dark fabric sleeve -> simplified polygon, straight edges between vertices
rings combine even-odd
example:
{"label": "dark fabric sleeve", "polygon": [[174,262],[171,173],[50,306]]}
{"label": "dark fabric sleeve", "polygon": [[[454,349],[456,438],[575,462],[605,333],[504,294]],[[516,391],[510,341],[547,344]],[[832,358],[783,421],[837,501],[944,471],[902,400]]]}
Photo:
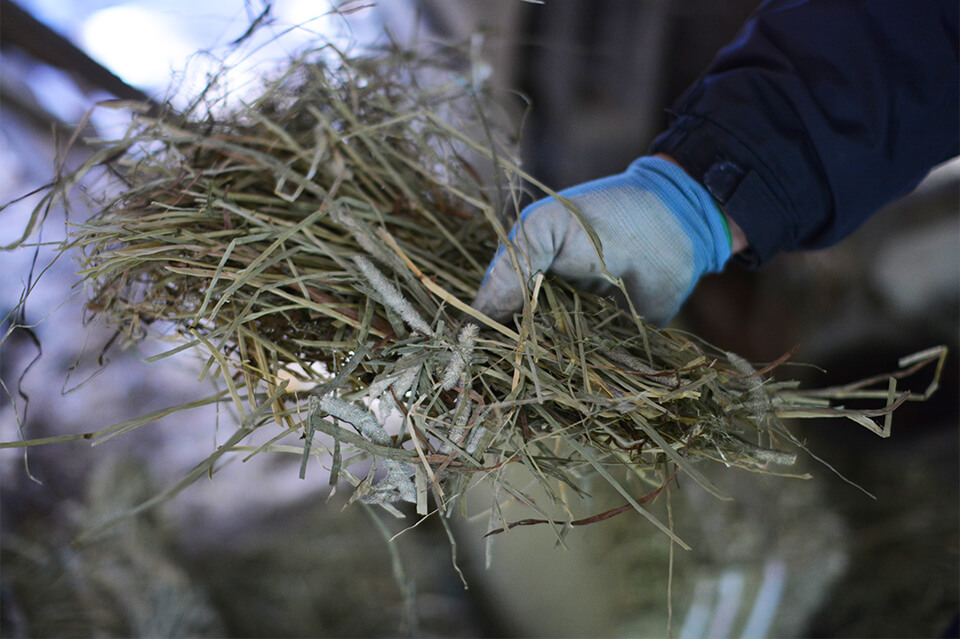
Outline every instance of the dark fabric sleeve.
{"label": "dark fabric sleeve", "polygon": [[655,140],[651,151],[669,154],[709,190],[729,216],[743,229],[752,246],[742,260],[757,267],[779,251],[825,247],[839,241],[885,204],[911,191],[934,166],[960,154],[960,64],[958,60],[958,4],[956,0],[776,0],[763,3],[733,42],[720,51],[709,67],[678,103],[672,125]]}

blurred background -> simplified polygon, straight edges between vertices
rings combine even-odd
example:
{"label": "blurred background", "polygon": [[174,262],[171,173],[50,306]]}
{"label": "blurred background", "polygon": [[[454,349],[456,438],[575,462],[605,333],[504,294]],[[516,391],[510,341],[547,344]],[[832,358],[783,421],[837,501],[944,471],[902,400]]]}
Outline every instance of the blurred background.
{"label": "blurred background", "polygon": [[[960,164],[939,166],[914,193],[880,212],[853,236],[827,251],[780,256],[760,272],[729,270],[704,280],[676,323],[753,361],[771,361],[800,344],[793,361],[816,365],[783,367],[779,373],[820,387],[894,370],[899,357],[942,343],[952,348],[940,390],[929,402],[905,405],[894,418],[893,437],[883,440],[852,423],[798,423],[793,429],[827,465],[808,458],[799,470],[815,475],[808,481],[718,471],[714,479],[737,498],[720,504],[688,481],[661,510],[695,551],[672,554],[667,540],[632,513],[576,531],[558,548],[549,530],[517,529],[497,542],[490,570],[484,568],[483,522],[458,529],[457,561],[471,587],[464,589],[444,530],[431,520],[397,538],[403,578],[397,580],[384,535],[366,512],[329,493],[325,476],[298,477],[299,460],[233,459],[215,478],[200,481],[166,504],[80,544],[78,534],[169,487],[231,433],[229,418],[209,406],[161,420],[94,448],[78,442],[0,452],[0,629],[3,637],[80,636],[667,636],[721,636],[955,637],[960,594],[960,428],[957,355],[960,308]],[[232,62],[225,86],[242,88],[291,53],[320,39],[365,45],[381,39],[386,28],[401,42],[474,43],[494,87],[524,120],[523,155],[528,171],[556,189],[623,170],[667,123],[667,109],[755,9],[756,1],[656,0],[390,0],[342,3],[339,14],[319,0],[0,0],[0,202],[9,202],[48,184],[78,122],[85,137],[108,136],[124,124],[122,111],[83,120],[93,103],[107,98],[164,100],[173,84],[186,96],[218,71],[231,44],[258,23],[256,54]],[[83,295],[69,255],[55,259],[54,244],[64,236],[63,212],[53,211],[36,244],[0,254],[0,382],[0,442],[90,431],[211,393],[197,380],[197,362],[187,357],[143,363],[165,347],[148,343],[123,351],[108,348],[113,332],[84,322]],[[0,211],[0,246],[17,240],[38,199],[35,194]],[[29,289],[23,322],[34,328],[11,330],[11,312]],[[388,537],[412,523],[382,519]],[[80,163],[87,149],[79,143],[65,160]]]}

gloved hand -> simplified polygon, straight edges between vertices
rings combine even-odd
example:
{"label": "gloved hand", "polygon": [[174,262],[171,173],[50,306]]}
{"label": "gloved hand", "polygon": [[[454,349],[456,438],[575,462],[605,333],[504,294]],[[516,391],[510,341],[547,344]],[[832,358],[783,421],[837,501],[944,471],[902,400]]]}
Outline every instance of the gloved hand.
{"label": "gloved hand", "polygon": [[[603,262],[610,274],[623,279],[626,291],[638,313],[651,323],[663,326],[675,315],[703,273],[720,271],[731,255],[731,239],[727,223],[708,192],[679,167],[658,157],[643,157],[632,163],[626,172],[563,190],[560,195],[570,199],[593,229],[602,244]],[[616,289],[603,275],[601,261],[577,219],[555,198],[545,198],[525,208],[508,238],[518,251],[525,279],[541,271],[556,274],[579,289],[603,295]],[[505,247],[501,246],[490,264],[473,306],[499,321],[505,321],[523,305],[523,290]]]}

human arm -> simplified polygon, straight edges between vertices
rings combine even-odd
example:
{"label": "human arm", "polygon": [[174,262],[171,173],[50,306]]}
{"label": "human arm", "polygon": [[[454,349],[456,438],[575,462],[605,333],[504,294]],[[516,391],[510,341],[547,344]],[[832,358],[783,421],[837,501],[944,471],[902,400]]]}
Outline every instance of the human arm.
{"label": "human arm", "polygon": [[670,155],[717,200],[727,216],[742,228],[751,246],[739,258],[751,266],[762,265],[779,252],[830,246],[849,234],[878,209],[912,190],[933,166],[960,154],[960,83],[958,63],[958,5],[955,1],[927,0],[920,2],[832,0],[766,1],[674,107],[675,121],[654,143],[651,151]]}
{"label": "human arm", "polygon": [[[672,198],[669,182],[644,182],[654,198],[616,198],[617,189],[632,179],[629,171],[599,185],[610,197],[597,197],[597,187],[573,188],[573,204],[587,204],[584,217],[595,224],[609,272],[625,281],[634,306],[655,323],[667,323],[703,274],[721,269],[726,259],[720,241],[705,242],[687,231],[703,222],[712,229],[717,215],[729,222],[733,251],[747,265],[760,266],[782,250],[817,248],[837,242],[883,205],[910,191],[933,166],[958,154],[958,106],[957,3],[931,0],[915,3],[842,0],[781,0],[764,3],[731,44],[724,48],[675,108],[676,120],[654,143],[651,151],[681,167],[697,198]],[[609,290],[598,255],[581,237],[563,206],[537,203],[520,216],[528,231],[513,235],[522,256],[532,256],[523,275],[549,270],[591,291]],[[506,254],[500,250],[476,299],[481,310],[494,309],[501,317],[520,306],[522,286],[502,263]],[[666,227],[674,230],[667,242],[658,234]]]}

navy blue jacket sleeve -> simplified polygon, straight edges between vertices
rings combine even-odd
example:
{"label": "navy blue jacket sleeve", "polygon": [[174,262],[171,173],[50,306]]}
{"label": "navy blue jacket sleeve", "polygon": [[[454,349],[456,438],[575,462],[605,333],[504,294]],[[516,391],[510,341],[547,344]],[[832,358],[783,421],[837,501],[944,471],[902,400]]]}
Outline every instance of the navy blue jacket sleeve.
{"label": "navy blue jacket sleeve", "polygon": [[679,99],[671,126],[655,140],[651,151],[669,154],[708,189],[729,216],[743,229],[752,247],[743,258],[750,266],[763,264],[779,251],[825,247],[839,241],[885,204],[911,191],[934,166],[960,154],[960,64],[958,60],[958,2],[954,0],[774,0],[763,3],[732,43],[720,51],[698,81]]}

